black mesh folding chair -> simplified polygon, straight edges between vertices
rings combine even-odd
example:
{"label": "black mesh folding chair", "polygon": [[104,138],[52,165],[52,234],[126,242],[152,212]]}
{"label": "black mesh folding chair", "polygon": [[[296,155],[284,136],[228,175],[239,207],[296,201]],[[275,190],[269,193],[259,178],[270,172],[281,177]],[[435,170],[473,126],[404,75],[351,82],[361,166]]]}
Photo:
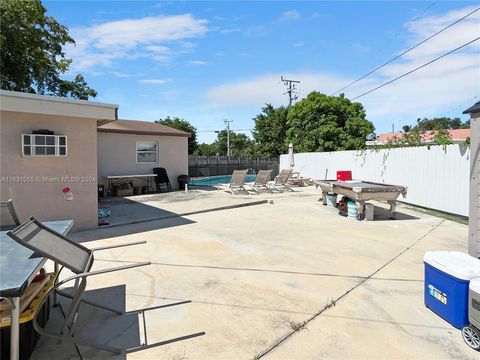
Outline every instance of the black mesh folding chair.
{"label": "black mesh folding chair", "polygon": [[14,208],[13,202],[10,198],[9,200],[4,202],[0,202],[0,227],[3,228],[14,227],[20,225],[20,221],[16,212]]}
{"label": "black mesh folding chair", "polygon": [[172,191],[172,188],[165,168],[158,167],[153,169],[154,174],[158,176],[155,178],[157,191],[161,191],[162,186],[165,186],[167,189],[167,191]]}
{"label": "black mesh folding chair", "polygon": [[[146,243],[145,241],[141,241],[92,249],[87,248],[69,239],[47,227],[33,217],[30,219],[13,230],[6,233],[14,240],[38,254],[54,261],[62,266],[56,277],[65,267],[75,274],[57,283],[52,287],[38,307],[35,315],[34,326],[35,330],[42,335],[57,338],[59,343],[63,340],[79,345],[89,346],[116,353],[122,353],[124,350],[74,337],[74,333],[79,307],[81,302],[119,314],[124,312],[82,298],[87,284],[87,277],[148,265],[150,262],[135,263],[123,266],[91,271],[94,261],[94,251],[126,246],[135,245]],[[71,299],[70,306],[66,313],[63,325],[58,333],[47,331],[38,324],[37,319],[38,312],[52,291],[57,291],[60,295]],[[67,293],[58,289],[63,285],[75,279],[72,293]]]}

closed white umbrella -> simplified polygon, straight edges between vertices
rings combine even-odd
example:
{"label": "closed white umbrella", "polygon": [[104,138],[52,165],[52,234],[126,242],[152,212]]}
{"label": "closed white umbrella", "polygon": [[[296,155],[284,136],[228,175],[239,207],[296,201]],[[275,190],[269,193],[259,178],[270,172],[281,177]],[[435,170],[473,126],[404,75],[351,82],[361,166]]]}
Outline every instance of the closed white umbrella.
{"label": "closed white umbrella", "polygon": [[294,162],[294,158],[293,145],[294,144],[290,143],[288,149],[288,161],[290,168],[292,168],[293,169],[295,164]]}

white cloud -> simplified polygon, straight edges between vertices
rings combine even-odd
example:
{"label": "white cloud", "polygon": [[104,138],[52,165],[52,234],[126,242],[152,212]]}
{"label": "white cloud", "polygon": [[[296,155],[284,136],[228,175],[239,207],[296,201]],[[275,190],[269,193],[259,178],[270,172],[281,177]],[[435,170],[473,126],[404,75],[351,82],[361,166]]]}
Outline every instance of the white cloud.
{"label": "white cloud", "polygon": [[141,73],[131,73],[133,74],[121,72],[116,71],[112,71],[110,74],[114,76],[119,78],[123,78],[138,77],[143,76],[143,74]]}
{"label": "white cloud", "polygon": [[148,84],[164,84],[173,80],[169,79],[141,79],[137,81],[139,82],[137,83]]}
{"label": "white cloud", "polygon": [[206,20],[196,18],[190,14],[169,16],[147,17],[137,19],[129,19],[113,21],[80,28],[73,28],[70,32],[72,37],[76,39],[76,46],[70,46],[66,48],[67,56],[73,58],[72,71],[88,71],[97,66],[110,66],[116,61],[126,58],[149,57],[159,60],[166,60],[174,55],[174,50],[164,44],[177,44],[181,47],[185,47],[185,40],[199,37],[207,32]]}
{"label": "white cloud", "polygon": [[172,52],[172,51],[169,47],[158,45],[149,45],[144,47],[146,48],[145,49],[155,54],[171,54]]}
{"label": "white cloud", "polygon": [[[367,111],[367,116],[380,128],[395,121],[410,122],[419,117],[441,116],[445,112],[480,93],[480,68],[478,58],[478,52],[480,48],[480,41],[471,45],[376,91],[362,97],[357,100],[363,103]],[[479,23],[480,11],[407,54],[397,61],[384,67],[377,72],[345,90],[346,96],[352,98],[407,72],[439,56],[478,36],[480,31]],[[246,80],[220,85],[211,89],[206,95],[209,102],[218,106],[244,106],[259,107],[269,102],[275,105],[287,104],[288,100],[284,94],[285,89],[280,80],[280,76],[285,74],[276,73],[259,75]],[[299,80],[300,98],[304,97],[310,92],[314,90],[330,94],[356,79],[339,75],[317,72],[301,73],[288,73],[288,78]],[[405,24],[410,36],[405,49],[422,40],[468,13],[472,8],[468,7],[438,16],[421,19]],[[459,109],[457,114],[449,114],[449,116],[459,116],[463,109]],[[378,64],[371,64],[373,68]]]}
{"label": "white cloud", "polygon": [[187,62],[192,65],[204,65],[208,64],[204,61],[198,60],[194,60]]}
{"label": "white cloud", "polygon": [[262,106],[266,103],[271,103],[278,106],[287,102],[287,97],[282,94],[286,91],[280,80],[281,75],[287,78],[301,81],[299,87],[300,97],[306,96],[310,91],[323,89],[323,92],[332,92],[338,87],[342,86],[347,80],[327,75],[308,73],[298,73],[284,74],[279,73],[275,74],[269,74],[253,77],[247,80],[218,86],[207,92],[207,99],[211,102],[216,104],[231,105],[245,105]]}
{"label": "white cloud", "polygon": [[318,18],[325,17],[328,15],[318,12],[314,12],[311,14],[311,18]]}
{"label": "white cloud", "polygon": [[298,20],[301,18],[301,14],[296,10],[289,10],[291,11],[286,11],[281,14],[281,15],[277,20],[278,22],[291,21]]}
{"label": "white cloud", "polygon": [[294,42],[293,47],[302,47],[306,44],[299,42],[295,43]]}
{"label": "white cloud", "polygon": [[226,29],[221,29],[220,32],[222,34],[227,34],[232,33],[239,32],[242,30],[239,28],[224,28]]}

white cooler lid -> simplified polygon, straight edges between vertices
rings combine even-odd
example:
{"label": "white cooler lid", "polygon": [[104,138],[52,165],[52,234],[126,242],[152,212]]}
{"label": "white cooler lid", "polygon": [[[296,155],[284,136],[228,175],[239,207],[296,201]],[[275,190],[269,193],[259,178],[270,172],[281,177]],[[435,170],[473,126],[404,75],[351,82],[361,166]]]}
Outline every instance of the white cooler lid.
{"label": "white cooler lid", "polygon": [[424,256],[424,262],[450,275],[463,280],[469,280],[480,277],[480,260],[462,252],[450,251],[427,251]]}
{"label": "white cooler lid", "polygon": [[470,289],[477,294],[480,294],[480,278],[475,278],[470,281],[469,286]]}

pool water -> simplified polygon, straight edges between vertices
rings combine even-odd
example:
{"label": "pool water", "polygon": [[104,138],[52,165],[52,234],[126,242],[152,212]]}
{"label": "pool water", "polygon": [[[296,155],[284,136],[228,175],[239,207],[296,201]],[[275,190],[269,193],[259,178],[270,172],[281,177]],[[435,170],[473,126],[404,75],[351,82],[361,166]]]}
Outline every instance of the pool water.
{"label": "pool water", "polygon": [[[222,175],[220,176],[205,177],[199,178],[191,178],[188,184],[190,186],[214,186],[214,185],[230,183],[231,179],[231,175]],[[247,175],[245,181],[246,182],[254,182],[256,178],[256,175]]]}

